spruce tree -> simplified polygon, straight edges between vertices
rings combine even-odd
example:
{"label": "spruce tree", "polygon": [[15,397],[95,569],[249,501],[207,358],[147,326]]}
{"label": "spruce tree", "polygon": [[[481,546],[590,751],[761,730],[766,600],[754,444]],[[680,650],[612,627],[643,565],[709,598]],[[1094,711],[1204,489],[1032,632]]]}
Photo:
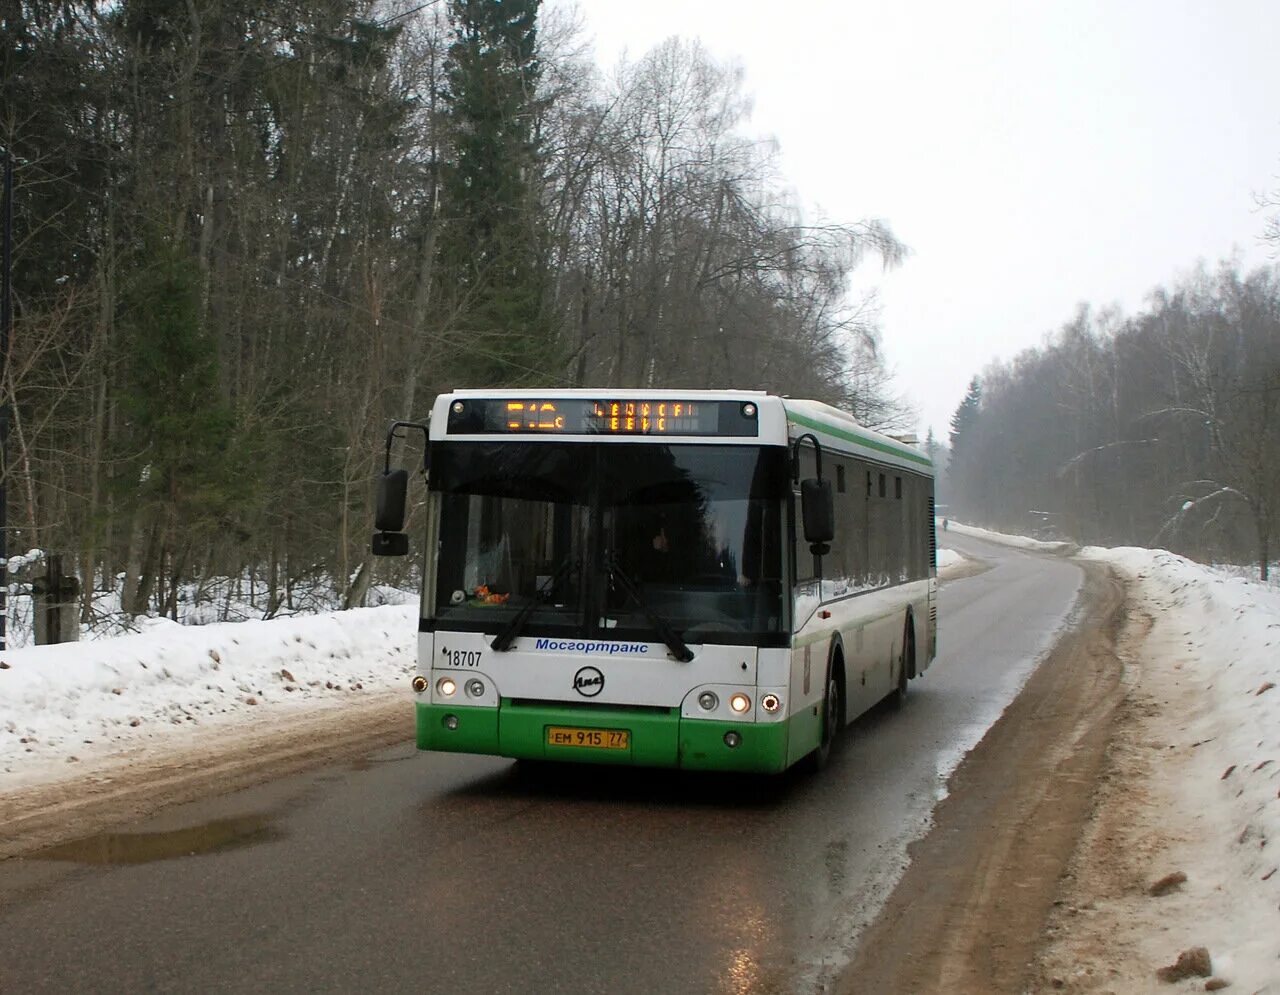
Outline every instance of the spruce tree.
{"label": "spruce tree", "polygon": [[536,135],[540,67],[536,52],[536,23],[539,0],[452,0],[453,39],[446,68],[446,127],[452,153],[441,174],[445,223],[441,234],[440,269],[443,292],[452,298],[461,329],[459,374],[476,385],[508,384],[553,376],[560,366],[546,309],[548,280],[541,248],[543,226],[539,195],[541,158]]}
{"label": "spruce tree", "polygon": [[951,418],[951,429],[949,438],[952,461],[962,447],[964,438],[976,419],[981,401],[981,385],[979,377],[973,376],[965,396]]}
{"label": "spruce tree", "polygon": [[142,255],[120,301],[121,355],[125,382],[120,401],[129,423],[122,443],[137,475],[130,482],[127,475],[120,481],[131,488],[143,507],[157,513],[167,542],[178,543],[200,530],[211,531],[241,490],[240,473],[233,455],[234,420],[220,388],[215,341],[200,319],[198,268],[187,254],[169,244],[151,244]]}
{"label": "spruce tree", "polygon": [[947,476],[953,502],[966,511],[973,511],[974,489],[969,485],[975,478],[975,468],[972,464],[972,455],[968,450],[972,441],[972,434],[980,412],[982,392],[980,378],[974,375],[963,399],[951,418],[950,447]]}

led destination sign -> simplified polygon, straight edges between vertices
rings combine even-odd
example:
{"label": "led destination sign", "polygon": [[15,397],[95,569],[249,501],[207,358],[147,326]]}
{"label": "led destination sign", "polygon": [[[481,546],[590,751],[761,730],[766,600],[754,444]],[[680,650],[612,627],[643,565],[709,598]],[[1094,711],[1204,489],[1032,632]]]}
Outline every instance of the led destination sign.
{"label": "led destination sign", "polygon": [[536,401],[508,401],[504,403],[507,430],[514,432],[535,431],[569,431],[566,412],[577,414],[575,432],[582,434],[716,434],[719,410],[714,406],[699,402],[663,401],[658,402],[630,400],[624,401],[562,402]]}
{"label": "led destination sign", "polygon": [[449,409],[447,434],[645,435],[650,436],[741,436],[754,437],[758,435],[758,410],[753,402],[627,398],[590,400],[574,399],[468,399],[455,400]]}

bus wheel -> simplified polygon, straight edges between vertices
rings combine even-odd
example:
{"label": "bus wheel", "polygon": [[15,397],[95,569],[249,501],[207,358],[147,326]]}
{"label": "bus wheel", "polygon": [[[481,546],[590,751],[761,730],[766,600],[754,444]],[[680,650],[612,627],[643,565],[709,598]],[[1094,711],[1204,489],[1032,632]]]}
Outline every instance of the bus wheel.
{"label": "bus wheel", "polygon": [[828,677],[826,693],[823,700],[821,744],[809,755],[809,764],[811,769],[816,772],[826,767],[831,755],[833,745],[841,727],[843,715],[843,691],[834,663]]}
{"label": "bus wheel", "polygon": [[900,710],[906,706],[908,691],[908,682],[915,669],[915,641],[914,628],[912,617],[908,614],[904,629],[903,644],[903,652],[901,658],[897,685],[891,697],[892,703],[895,710]]}

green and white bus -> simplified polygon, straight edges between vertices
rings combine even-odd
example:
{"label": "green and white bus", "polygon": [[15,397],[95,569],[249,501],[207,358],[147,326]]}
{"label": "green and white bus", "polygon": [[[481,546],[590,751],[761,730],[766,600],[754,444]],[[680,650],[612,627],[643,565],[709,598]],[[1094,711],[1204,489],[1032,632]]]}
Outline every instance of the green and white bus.
{"label": "green and white bus", "polygon": [[428,424],[396,423],[387,436],[387,468],[379,485],[374,553],[403,556],[407,470],[390,470],[391,441],[404,426],[425,431],[427,481],[424,581],[419,630],[419,673],[414,679],[418,748],[530,759],[777,773],[802,760],[821,767],[840,728],[886,697],[904,700],[909,680],[924,672],[936,652],[936,568],[931,461],[916,447],[866,429],[830,405],[749,391],[589,390],[459,390],[437,397]]}

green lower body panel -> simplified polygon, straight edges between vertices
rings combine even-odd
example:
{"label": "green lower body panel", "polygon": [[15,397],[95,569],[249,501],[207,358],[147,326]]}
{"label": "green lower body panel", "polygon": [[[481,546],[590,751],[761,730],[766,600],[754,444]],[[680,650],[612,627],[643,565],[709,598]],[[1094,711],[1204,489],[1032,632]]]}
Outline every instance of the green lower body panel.
{"label": "green lower body panel", "polygon": [[[720,770],[767,773],[782,772],[787,766],[788,723],[781,722],[741,725],[729,722],[690,719],[680,721],[680,766],[689,769]],[[725,734],[732,730],[740,735],[740,744],[731,749],[725,742]]]}
{"label": "green lower body panel", "polygon": [[[497,752],[499,711],[495,708],[459,706],[440,707],[417,703],[416,736],[418,749],[488,754]],[[456,726],[450,730],[446,722],[450,717],[457,718]]]}
{"label": "green lower body panel", "polygon": [[795,714],[789,719],[788,754],[788,764],[795,763],[816,749],[821,743],[823,722],[818,706],[812,706]]}
{"label": "green lower body panel", "polygon": [[[417,747],[422,750],[474,753],[527,759],[750,772],[780,772],[788,766],[788,722],[753,724],[681,718],[678,710],[638,710],[524,705],[504,699],[499,708],[431,705],[417,702]],[[547,731],[550,727],[627,732],[625,748],[599,748],[549,744]],[[730,747],[724,740],[729,731],[738,733],[738,746]]]}

